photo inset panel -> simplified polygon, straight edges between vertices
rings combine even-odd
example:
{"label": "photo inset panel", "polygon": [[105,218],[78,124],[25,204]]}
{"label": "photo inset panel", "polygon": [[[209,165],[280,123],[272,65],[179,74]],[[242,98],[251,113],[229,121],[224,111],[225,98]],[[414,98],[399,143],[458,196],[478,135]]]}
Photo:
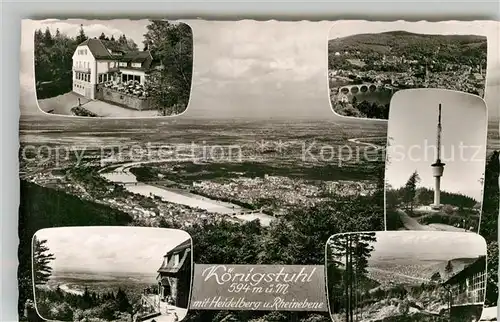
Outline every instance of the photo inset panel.
{"label": "photo inset panel", "polygon": [[382,231],[340,234],[329,237],[326,248],[326,266],[330,313],[333,321],[337,322],[372,321],[370,322],[395,321],[401,322],[438,321],[462,322],[478,321],[482,313],[486,287],[486,242],[480,235],[471,233],[436,231]]}
{"label": "photo inset panel", "polygon": [[192,271],[192,243],[189,234],[181,230],[156,228],[96,226],[98,227],[73,227],[51,228],[39,230],[35,235],[32,242],[33,252],[33,279],[36,310],[39,316],[47,320],[64,321],[137,321],[160,322],[181,321],[186,316],[189,303]]}
{"label": "photo inset panel", "polygon": [[[366,22],[361,22],[343,27],[334,26],[330,33],[328,48],[328,74],[331,104],[334,112],[342,116],[364,118],[389,119],[389,104],[392,96],[399,90],[417,88],[440,88],[467,92],[483,97],[485,85],[487,54],[487,38],[483,36],[438,34],[439,30],[444,28],[435,25],[435,34],[422,34],[399,30],[387,31],[387,25],[377,24],[367,28]],[[373,33],[359,33],[360,30],[373,30]],[[408,27],[407,23],[401,22],[401,28]]]}
{"label": "photo inset panel", "polygon": [[487,110],[485,102],[478,96],[461,92],[438,89],[417,89],[398,92],[392,99],[389,119],[385,179],[386,184],[385,192],[386,230],[437,230],[478,232],[480,224],[482,206],[486,152],[487,126]]}
{"label": "photo inset panel", "polygon": [[119,118],[169,116],[179,115],[186,110],[190,96],[192,75],[193,39],[191,27],[183,23],[160,20],[62,20],[50,19],[39,21],[39,27],[34,34],[34,65],[36,94],[39,107],[43,112],[60,115],[90,117],[108,117]]}

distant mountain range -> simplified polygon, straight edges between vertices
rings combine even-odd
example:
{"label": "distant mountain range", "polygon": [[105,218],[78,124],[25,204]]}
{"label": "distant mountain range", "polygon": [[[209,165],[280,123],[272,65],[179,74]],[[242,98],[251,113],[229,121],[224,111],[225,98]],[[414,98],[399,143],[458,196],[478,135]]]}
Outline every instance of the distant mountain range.
{"label": "distant mountain range", "polygon": [[359,34],[341,38],[331,39],[328,46],[330,54],[337,52],[342,53],[346,51],[351,52],[369,53],[390,54],[399,55],[403,54],[410,55],[415,55],[416,53],[429,51],[434,52],[438,52],[442,55],[449,56],[449,55],[458,56],[465,54],[470,55],[480,55],[486,60],[487,38],[483,36],[473,35],[439,35],[419,34],[402,31],[387,32],[372,34]]}
{"label": "distant mountain range", "polygon": [[413,261],[408,261],[408,259],[404,259],[399,260],[395,258],[381,258],[370,262],[370,278],[371,278],[382,284],[392,284],[396,283],[407,284],[420,284],[426,280],[430,280],[431,276],[438,272],[444,280],[453,275],[457,274],[470,264],[477,260],[477,258],[456,258],[451,260],[452,270],[451,274],[446,273],[447,260],[436,260],[420,261],[416,259]]}

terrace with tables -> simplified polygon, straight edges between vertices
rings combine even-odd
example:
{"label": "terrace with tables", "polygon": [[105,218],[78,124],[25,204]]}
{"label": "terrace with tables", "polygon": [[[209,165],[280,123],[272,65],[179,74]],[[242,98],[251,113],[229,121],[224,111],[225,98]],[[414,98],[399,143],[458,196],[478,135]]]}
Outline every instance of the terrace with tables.
{"label": "terrace with tables", "polygon": [[145,98],[150,97],[144,86],[138,80],[134,79],[129,80],[124,82],[118,82],[108,81],[103,84],[104,88],[115,91],[121,93],[131,95],[140,98]]}

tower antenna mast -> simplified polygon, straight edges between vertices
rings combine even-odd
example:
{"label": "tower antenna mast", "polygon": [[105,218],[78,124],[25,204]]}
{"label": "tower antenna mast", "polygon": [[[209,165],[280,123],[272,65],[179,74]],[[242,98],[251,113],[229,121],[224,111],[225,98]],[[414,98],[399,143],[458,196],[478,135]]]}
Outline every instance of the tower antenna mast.
{"label": "tower antenna mast", "polygon": [[442,130],[441,119],[441,104],[439,104],[438,115],[437,135],[437,161],[435,162],[440,163],[441,161],[441,134]]}

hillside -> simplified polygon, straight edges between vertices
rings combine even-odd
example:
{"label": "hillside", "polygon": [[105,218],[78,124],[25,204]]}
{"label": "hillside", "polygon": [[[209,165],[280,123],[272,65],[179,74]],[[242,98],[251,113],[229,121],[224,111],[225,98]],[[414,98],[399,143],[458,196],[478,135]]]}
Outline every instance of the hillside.
{"label": "hillside", "polygon": [[433,53],[442,58],[448,58],[454,60],[462,60],[461,56],[465,55],[464,61],[472,55],[482,59],[486,59],[487,40],[485,36],[467,35],[440,35],[418,34],[402,31],[389,32],[372,34],[361,34],[329,40],[329,53],[359,51],[361,55],[366,54],[382,54],[404,55],[411,59],[412,58],[416,59],[421,58],[423,53]]}

